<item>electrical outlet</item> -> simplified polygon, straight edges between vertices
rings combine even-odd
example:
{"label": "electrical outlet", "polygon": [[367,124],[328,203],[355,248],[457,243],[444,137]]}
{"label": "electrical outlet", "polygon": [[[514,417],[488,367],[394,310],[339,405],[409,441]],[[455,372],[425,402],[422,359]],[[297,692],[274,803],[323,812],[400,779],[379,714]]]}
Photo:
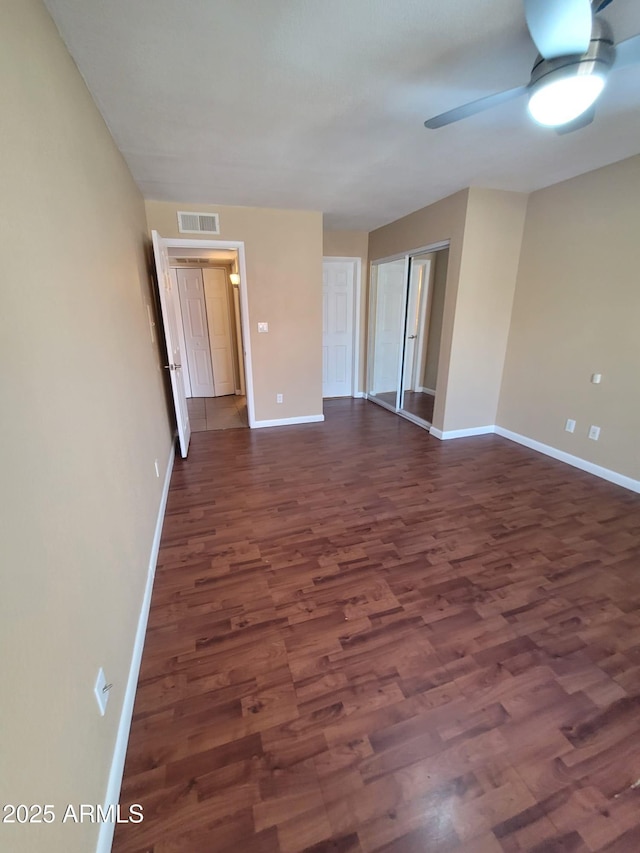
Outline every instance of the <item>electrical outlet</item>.
{"label": "electrical outlet", "polygon": [[95,694],[101,716],[104,716],[105,714],[110,692],[112,685],[107,683],[103,669],[100,667],[94,688],[94,694]]}
{"label": "electrical outlet", "polygon": [[573,419],[567,419],[565,426],[565,431],[572,433],[575,431],[576,423],[577,422]]}
{"label": "electrical outlet", "polygon": [[594,384],[600,384],[602,377],[603,376],[599,373],[593,373],[591,377],[591,382]]}
{"label": "electrical outlet", "polygon": [[157,459],[154,462],[154,464],[156,476],[158,479],[160,476],[159,463]]}
{"label": "electrical outlet", "polygon": [[276,401],[278,404],[282,404],[283,402],[283,394],[279,393],[276,396]]}
{"label": "electrical outlet", "polygon": [[269,329],[268,324],[268,322],[258,322],[258,333],[268,333]]}
{"label": "electrical outlet", "polygon": [[588,435],[589,439],[596,441],[599,439],[600,431],[600,427],[595,425],[591,425],[589,431]]}

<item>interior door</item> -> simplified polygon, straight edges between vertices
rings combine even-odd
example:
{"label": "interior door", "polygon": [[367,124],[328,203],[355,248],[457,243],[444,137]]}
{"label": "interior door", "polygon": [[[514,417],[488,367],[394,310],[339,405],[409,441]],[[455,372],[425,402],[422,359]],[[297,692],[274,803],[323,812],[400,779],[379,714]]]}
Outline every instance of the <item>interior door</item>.
{"label": "interior door", "polygon": [[215,396],[235,394],[235,381],[233,365],[233,350],[229,293],[229,286],[225,270],[220,268],[203,269],[204,287],[214,385],[215,389]]}
{"label": "interior door", "polygon": [[323,263],[323,397],[351,396],[353,392],[353,314],[354,262],[326,260]]}
{"label": "interior door", "polygon": [[179,343],[175,305],[178,296],[169,273],[169,262],[166,244],[156,231],[152,231],[152,240],[158,283],[158,287],[168,362],[166,367],[169,371],[180,447],[181,456],[186,459],[191,433],[186,397],[182,373],[182,356]]}
{"label": "interior door", "polygon": [[177,276],[189,377],[191,397],[211,397],[215,396],[205,298],[202,271],[198,269],[177,269]]}

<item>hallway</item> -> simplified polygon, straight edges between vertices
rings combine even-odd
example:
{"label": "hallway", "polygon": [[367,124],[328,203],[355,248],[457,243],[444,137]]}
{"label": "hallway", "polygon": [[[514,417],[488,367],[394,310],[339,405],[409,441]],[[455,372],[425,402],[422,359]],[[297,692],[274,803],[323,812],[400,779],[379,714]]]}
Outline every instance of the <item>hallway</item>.
{"label": "hallway", "polygon": [[244,428],[248,427],[246,397],[237,395],[228,395],[217,397],[195,397],[187,399],[187,406],[192,432]]}

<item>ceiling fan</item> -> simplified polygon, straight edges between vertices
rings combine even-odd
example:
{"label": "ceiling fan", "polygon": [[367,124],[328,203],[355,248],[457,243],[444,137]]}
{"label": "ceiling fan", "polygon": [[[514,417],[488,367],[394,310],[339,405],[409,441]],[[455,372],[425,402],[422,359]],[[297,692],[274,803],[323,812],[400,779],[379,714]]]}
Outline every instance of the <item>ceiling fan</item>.
{"label": "ceiling fan", "polygon": [[640,62],[640,34],[615,45],[611,30],[606,21],[596,16],[613,0],[524,0],[525,15],[530,35],[539,52],[533,67],[528,84],[484,97],[438,115],[424,122],[425,128],[436,129],[481,112],[525,94],[529,96],[528,109],[531,116],[539,124],[556,128],[558,133],[565,133],[588,125],[595,116],[595,103],[603,88],[609,71]]}

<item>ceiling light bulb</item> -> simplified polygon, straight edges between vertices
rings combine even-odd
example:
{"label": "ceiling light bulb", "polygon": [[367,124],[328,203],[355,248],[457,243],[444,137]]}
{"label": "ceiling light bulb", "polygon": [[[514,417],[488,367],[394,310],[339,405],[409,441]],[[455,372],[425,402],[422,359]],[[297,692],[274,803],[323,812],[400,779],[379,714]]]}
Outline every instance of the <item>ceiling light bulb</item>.
{"label": "ceiling light bulb", "polygon": [[593,104],[600,94],[604,86],[605,80],[603,75],[595,73],[557,77],[550,79],[534,89],[529,99],[528,108],[531,115],[538,124],[549,126],[559,126],[567,123],[577,118]]}

